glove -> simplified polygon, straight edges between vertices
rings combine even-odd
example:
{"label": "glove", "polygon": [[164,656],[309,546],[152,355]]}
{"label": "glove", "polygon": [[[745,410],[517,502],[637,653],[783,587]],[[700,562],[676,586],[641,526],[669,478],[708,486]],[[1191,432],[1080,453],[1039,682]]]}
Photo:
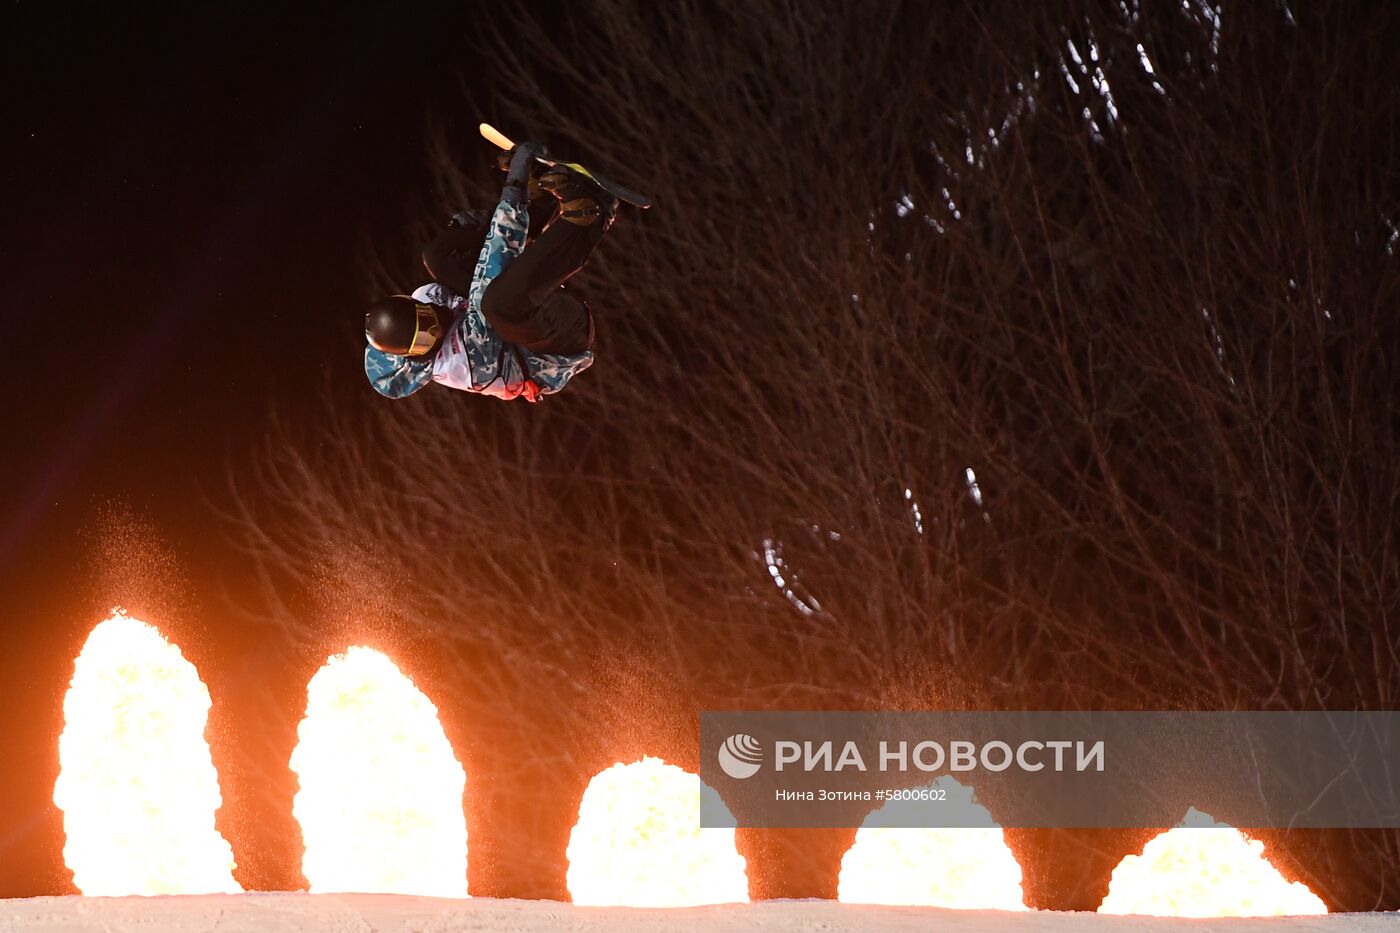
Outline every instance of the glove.
{"label": "glove", "polygon": [[506,186],[524,189],[528,185],[531,169],[536,157],[544,154],[546,150],[542,143],[534,142],[524,142],[516,145],[511,154],[511,160],[506,182]]}

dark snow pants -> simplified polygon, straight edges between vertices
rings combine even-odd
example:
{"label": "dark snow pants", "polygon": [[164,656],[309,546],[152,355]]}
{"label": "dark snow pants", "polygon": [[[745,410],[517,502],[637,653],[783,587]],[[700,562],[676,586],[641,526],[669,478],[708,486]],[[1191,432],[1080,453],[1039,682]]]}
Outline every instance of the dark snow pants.
{"label": "dark snow pants", "polygon": [[[555,216],[545,228],[487,288],[482,299],[482,312],[489,324],[504,340],[524,346],[536,353],[571,355],[590,349],[594,338],[594,325],[588,305],[562,288],[564,282],[584,266],[609,226],[603,222],[581,227]],[[468,295],[486,232],[484,225],[451,227],[432,241],[423,253],[424,264],[437,281],[459,295]]]}

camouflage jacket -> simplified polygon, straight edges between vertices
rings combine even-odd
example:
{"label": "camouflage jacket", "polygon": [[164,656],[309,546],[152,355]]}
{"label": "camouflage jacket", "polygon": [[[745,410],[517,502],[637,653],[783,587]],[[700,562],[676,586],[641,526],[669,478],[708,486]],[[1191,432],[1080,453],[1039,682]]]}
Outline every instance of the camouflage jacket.
{"label": "camouflage jacket", "polygon": [[409,396],[432,380],[457,389],[509,400],[522,397],[532,402],[561,390],[575,375],[591,366],[594,356],[590,351],[568,356],[535,353],[522,346],[504,341],[490,326],[481,312],[481,300],[487,287],[524,248],[529,223],[528,210],[516,189],[506,188],[498,205],[474,272],[470,293],[465,298],[436,283],[422,286],[412,294],[415,299],[452,309],[457,315],[438,352],[429,361],[384,353],[371,346],[365,349],[365,375],[380,394],[393,399]]}

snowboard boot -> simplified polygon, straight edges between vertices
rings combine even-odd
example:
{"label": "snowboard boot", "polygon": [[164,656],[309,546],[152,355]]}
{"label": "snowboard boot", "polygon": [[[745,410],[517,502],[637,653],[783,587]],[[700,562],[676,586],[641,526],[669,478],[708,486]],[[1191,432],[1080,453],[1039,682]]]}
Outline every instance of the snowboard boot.
{"label": "snowboard boot", "polygon": [[562,165],[543,166],[537,180],[539,188],[559,201],[560,218],[569,223],[583,227],[601,224],[603,230],[608,230],[615,218],[619,200],[588,176]]}

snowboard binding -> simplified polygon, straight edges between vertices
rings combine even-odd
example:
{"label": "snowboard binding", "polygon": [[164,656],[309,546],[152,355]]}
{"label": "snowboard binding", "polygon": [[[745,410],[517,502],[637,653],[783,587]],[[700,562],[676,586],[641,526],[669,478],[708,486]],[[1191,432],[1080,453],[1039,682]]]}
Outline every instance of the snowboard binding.
{"label": "snowboard binding", "polygon": [[538,176],[536,183],[539,189],[551,195],[558,201],[561,219],[578,226],[590,226],[601,221],[604,229],[608,228],[615,217],[619,199],[593,178],[582,175],[565,166],[557,165],[549,167]]}

